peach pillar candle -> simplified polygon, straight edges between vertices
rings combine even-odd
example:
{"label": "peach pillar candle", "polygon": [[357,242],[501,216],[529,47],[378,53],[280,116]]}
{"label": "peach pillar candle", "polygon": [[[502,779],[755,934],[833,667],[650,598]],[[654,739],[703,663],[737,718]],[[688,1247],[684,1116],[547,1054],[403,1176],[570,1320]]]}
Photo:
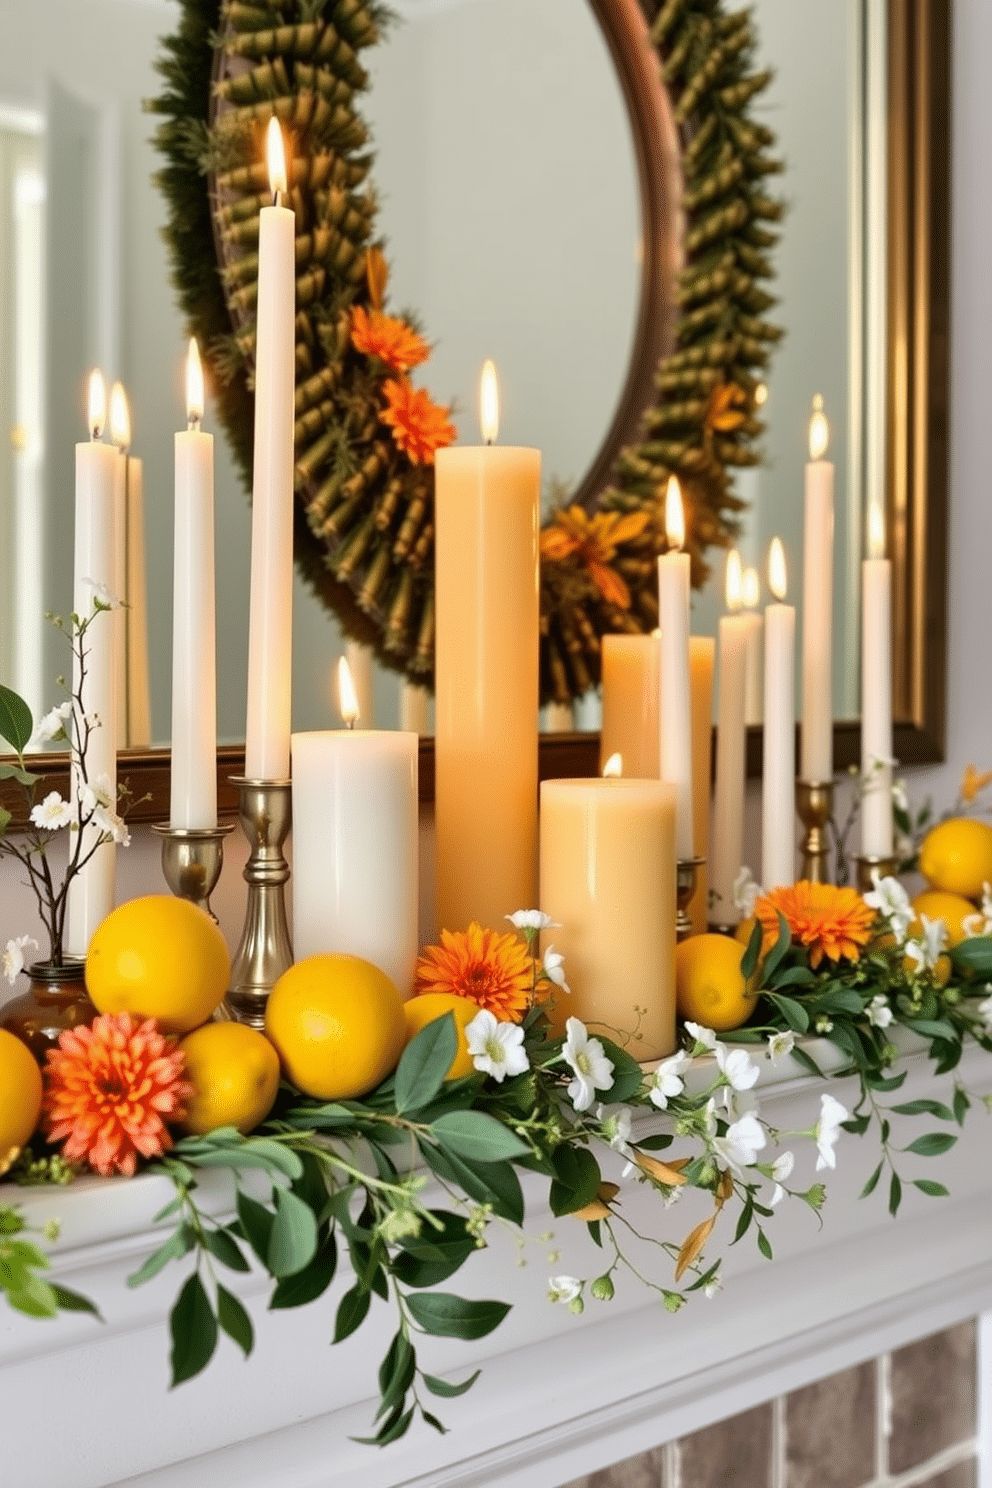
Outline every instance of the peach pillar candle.
{"label": "peach pillar candle", "polygon": [[809,430],[809,460],[805,468],[803,597],[802,620],[802,703],[801,758],[802,780],[815,783],[830,781],[833,774],[832,743],[833,719],[832,677],[832,617],[834,550],[834,464],[824,458],[828,442],[828,428],[821,396],[815,396]]}
{"label": "peach pillar candle", "polygon": [[880,507],[873,502],[868,511],[868,555],[862,566],[862,776],[861,830],[862,854],[866,856],[889,857],[893,850],[892,783],[893,735],[892,710],[891,626],[891,562],[884,557],[885,545],[884,521]]}
{"label": "peach pillar candle", "polygon": [[746,617],[737,612],[741,601],[742,579],[739,555],[733,550],[728,556],[726,568],[726,602],[729,613],[721,618],[719,624],[719,689],[716,775],[710,880],[713,896],[710,918],[714,924],[729,926],[737,923],[739,916],[734,906],[734,884],[743,863],[743,823],[745,768],[745,689],[747,634]]}
{"label": "peach pillar candle", "polygon": [[[539,676],[539,586],[538,557],[540,453],[537,449],[499,447],[489,444],[437,450],[435,471],[436,571],[436,708],[435,712],[437,903],[439,929],[462,930],[473,920],[498,929],[508,913],[537,904],[537,791]],[[483,438],[495,440],[498,424],[494,370],[484,372]]]}
{"label": "peach pillar candle", "polygon": [[705,859],[697,870],[695,891],[687,909],[695,935],[707,930],[709,876],[707,858],[710,826],[713,720],[713,684],[715,664],[715,637],[690,636],[689,647],[690,672],[694,855]]}
{"label": "peach pillar candle", "polygon": [[759,575],[755,568],[749,567],[744,571],[742,581],[742,600],[746,625],[745,695],[745,725],[757,725],[762,723],[764,710],[763,687],[763,675],[764,623],[759,608],[761,596]]}
{"label": "peach pillar candle", "polygon": [[659,633],[648,634],[607,634],[601,638],[602,715],[599,770],[615,752],[623,759],[623,773],[626,778],[659,779]]}
{"label": "peach pillar candle", "polygon": [[676,849],[679,860],[694,856],[690,669],[689,660],[690,576],[690,555],[681,552],[685,536],[683,504],[678,479],[672,475],[667,486],[665,518],[669,550],[658,558],[659,587],[660,667],[659,696],[665,701],[660,711],[660,777],[674,786],[676,791]]}
{"label": "peach pillar candle", "polygon": [[[568,1016],[576,1016],[593,1029],[616,1039],[638,1028],[638,1036],[626,1046],[636,1059],[653,1059],[669,1054],[675,1048],[675,787],[656,780],[601,779],[547,780],[541,786],[540,859],[540,904],[560,927],[545,932],[542,940],[563,954],[571,994],[557,996],[551,1020],[560,1033]],[[647,1009],[640,1018],[635,1008]]]}
{"label": "peach pillar candle", "polygon": [[766,890],[793,884],[795,880],[795,717],[794,684],[795,607],[783,603],[786,593],[786,574],[784,553],[779,538],[772,540],[769,564],[769,584],[777,602],[767,606],[765,613],[765,666],[764,749],[762,795],[762,883]]}

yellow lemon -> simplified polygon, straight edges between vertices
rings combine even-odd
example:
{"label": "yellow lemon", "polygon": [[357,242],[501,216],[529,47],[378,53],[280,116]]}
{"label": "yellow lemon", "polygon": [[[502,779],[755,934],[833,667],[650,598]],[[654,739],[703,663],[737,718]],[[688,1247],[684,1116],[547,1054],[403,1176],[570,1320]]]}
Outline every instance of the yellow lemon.
{"label": "yellow lemon", "polygon": [[155,1018],[163,1032],[182,1035],[207,1022],[225,995],[230,973],[230,960],[222,932],[208,914],[191,902],[171,896],[146,896],[122,904],[103,920],[92,937],[86,961],[85,978],[90,999],[101,1013],[129,1013],[136,1019]]}
{"label": "yellow lemon", "polygon": [[984,882],[992,882],[992,825],[968,818],[957,818],[940,823],[931,829],[922,843],[919,864],[920,871],[932,888],[969,898],[981,897]]}
{"label": "yellow lemon", "polygon": [[393,1070],[406,1043],[407,1030],[403,1001],[392,981],[378,968],[357,956],[335,953],[314,956],[296,964],[281,976],[269,996],[264,1029],[276,1047],[287,1079],[307,1094],[325,1100],[357,1098],[373,1089]]}
{"label": "yellow lemon", "polygon": [[0,1029],[0,1174],[4,1173],[37,1127],[41,1111],[43,1087],[40,1068],[25,1044],[10,1032]]}
{"label": "yellow lemon", "polygon": [[678,945],[676,951],[677,1008],[681,1017],[701,1024],[716,1031],[733,1029],[745,1023],[753,1011],[755,999],[747,993],[746,983],[740,969],[744,948],[737,939],[717,934],[705,934],[691,937]]}
{"label": "yellow lemon", "polygon": [[246,1136],[267,1116],[275,1100],[280,1078],[279,1056],[271,1042],[259,1031],[235,1022],[211,1022],[181,1040],[180,1047],[185,1056],[185,1078],[193,1085],[194,1095],[186,1104],[186,1118],[180,1123],[186,1132],[204,1134],[222,1126],[233,1126]]}
{"label": "yellow lemon", "polygon": [[[930,921],[942,921],[947,928],[949,945],[955,946],[968,937],[961,924],[967,916],[976,914],[974,903],[959,894],[936,890],[929,890],[917,895],[912,901],[912,906],[918,917],[924,914]],[[913,931],[921,929],[918,918]]]}
{"label": "yellow lemon", "polygon": [[404,1005],[408,1042],[426,1025],[450,1011],[454,1016],[458,1038],[458,1049],[445,1078],[449,1080],[460,1078],[474,1073],[475,1065],[467,1047],[465,1028],[480,1011],[479,1005],[470,999],[447,993],[426,993],[409,999]]}

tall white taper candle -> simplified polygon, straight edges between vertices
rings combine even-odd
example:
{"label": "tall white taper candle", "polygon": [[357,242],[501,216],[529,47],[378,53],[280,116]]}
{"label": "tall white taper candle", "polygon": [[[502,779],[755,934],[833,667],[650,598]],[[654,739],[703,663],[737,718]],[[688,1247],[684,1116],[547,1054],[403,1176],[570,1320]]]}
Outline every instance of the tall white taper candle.
{"label": "tall white taper candle", "polygon": [[833,777],[832,741],[833,715],[832,680],[832,614],[834,547],[834,464],[825,459],[829,433],[820,395],[815,396],[809,430],[809,461],[805,466],[802,638],[802,779],[811,782],[827,782]]}
{"label": "tall white taper candle", "polygon": [[681,549],[685,539],[684,515],[680,488],[676,476],[669,479],[666,497],[666,531],[670,550],[659,557],[660,695],[664,702],[660,712],[660,778],[675,787],[676,796],[675,843],[678,860],[687,860],[694,856],[693,818],[692,747],[691,725],[692,715],[689,654],[690,604],[690,558]]}
{"label": "tall white taper candle", "polygon": [[891,629],[891,562],[883,556],[885,548],[884,520],[879,505],[871,503],[868,516],[868,556],[863,563],[862,646],[862,853],[866,856],[889,857],[893,849],[892,786],[893,729],[892,716]]}
{"label": "tall white taper candle", "polygon": [[726,571],[726,600],[729,613],[719,620],[719,699],[712,859],[710,885],[713,903],[710,919],[720,925],[734,925],[740,916],[734,906],[734,886],[743,862],[743,824],[745,757],[745,687],[747,632],[746,617],[736,613],[741,601],[741,568],[739,555],[733,550],[728,556]]}
{"label": "tall white taper candle", "polygon": [[[795,607],[778,601],[765,607],[764,749],[762,796],[762,882],[766,890],[791,885],[795,879],[795,729],[794,681]],[[769,564],[769,585],[777,600],[783,601],[786,593],[786,577],[784,553],[779,538],[772,541]]]}

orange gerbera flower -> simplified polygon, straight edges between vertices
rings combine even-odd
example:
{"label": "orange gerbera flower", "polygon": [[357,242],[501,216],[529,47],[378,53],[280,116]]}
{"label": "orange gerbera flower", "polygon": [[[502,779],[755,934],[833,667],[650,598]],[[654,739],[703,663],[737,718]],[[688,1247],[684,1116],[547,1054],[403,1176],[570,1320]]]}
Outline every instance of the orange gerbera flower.
{"label": "orange gerbera flower", "polygon": [[428,359],[430,352],[428,344],[405,322],[374,309],[369,314],[363,306],[357,305],[352,308],[351,340],[354,347],[361,353],[378,359],[396,372],[404,373]]}
{"label": "orange gerbera flower", "polygon": [[872,940],[876,916],[855,889],[815,883],[803,880],[791,887],[779,887],[757,901],[754,911],[764,930],[764,949],[768,950],[778,940],[779,926],[776,910],[784,916],[795,942],[807,948],[811,968],[817,968],[825,956],[832,961],[859,959],[860,949]]}
{"label": "orange gerbera flower", "polygon": [[455,439],[457,431],[448,418],[449,408],[432,403],[425,390],[415,389],[405,378],[400,380],[388,379],[383,386],[388,406],[381,416],[384,423],[391,427],[395,444],[406,453],[413,464],[433,465],[435,451],[450,444]]}
{"label": "orange gerbera flower", "polygon": [[427,947],[417,963],[415,993],[443,992],[471,999],[502,1021],[520,1022],[530,1003],[534,981],[534,962],[523,943],[513,934],[503,934],[484,928],[474,921],[465,932],[441,931],[441,945]]}
{"label": "orange gerbera flower", "polygon": [[127,1176],[135,1174],[138,1156],[156,1158],[173,1145],[163,1120],[183,1117],[183,1102],[194,1094],[192,1086],[183,1079],[184,1055],[173,1040],[164,1038],[153,1019],[137,1024],[127,1014],[98,1016],[91,1025],[65,1031],[59,1036],[58,1048],[47,1051],[43,1113],[47,1140],[65,1143],[62,1156],[71,1161],[85,1161],[105,1177],[115,1170]]}
{"label": "orange gerbera flower", "polygon": [[591,516],[580,506],[572,505],[556,512],[550,524],[542,530],[540,537],[540,556],[554,562],[563,562],[575,553],[587,570],[591,580],[607,603],[626,610],[630,608],[631,598],[628,586],[614,566],[618,547],[634,542],[643,537],[650,520],[647,513],[638,512],[625,515],[613,512],[597,512]]}

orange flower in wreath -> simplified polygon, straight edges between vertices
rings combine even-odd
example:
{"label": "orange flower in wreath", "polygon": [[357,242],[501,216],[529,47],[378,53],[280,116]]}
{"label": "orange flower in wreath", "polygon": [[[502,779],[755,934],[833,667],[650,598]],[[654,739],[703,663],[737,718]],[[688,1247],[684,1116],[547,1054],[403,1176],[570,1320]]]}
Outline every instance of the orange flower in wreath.
{"label": "orange flower in wreath", "polygon": [[876,916],[855,889],[815,883],[803,880],[791,887],[778,888],[758,900],[755,906],[755,914],[764,930],[763,950],[767,951],[778,940],[779,930],[778,911],[784,916],[794,941],[808,949],[810,967],[816,969],[825,957],[835,962],[843,958],[854,961],[859,959],[861,949],[872,940]]}
{"label": "orange flower in wreath", "polygon": [[47,1051],[43,1111],[46,1138],[51,1142],[65,1142],[61,1153],[68,1161],[85,1162],[105,1177],[115,1170],[129,1177],[135,1173],[138,1157],[155,1158],[173,1145],[164,1120],[178,1121],[184,1114],[183,1103],[193,1095],[193,1087],[183,1079],[184,1055],[173,1040],[162,1035],[153,1019],[136,1025],[127,1014],[98,1016],[91,1024],[62,1032],[57,1048]]}
{"label": "orange flower in wreath", "polygon": [[556,512],[550,524],[542,530],[540,537],[540,556],[552,562],[563,562],[575,553],[605,602],[623,610],[630,609],[631,597],[628,586],[614,566],[618,547],[642,539],[651,518],[644,512],[625,514],[610,512],[596,512],[590,516],[582,507],[573,504]]}
{"label": "orange flower in wreath", "polygon": [[391,428],[396,446],[405,453],[414,465],[433,465],[436,450],[452,443],[458,433],[448,417],[449,408],[433,404],[425,390],[416,389],[405,379],[391,379],[384,382],[383,389],[388,405],[381,415],[383,422]]}
{"label": "orange flower in wreath", "polygon": [[352,308],[351,340],[354,347],[361,353],[377,359],[396,372],[404,373],[429,359],[430,349],[426,341],[405,322],[375,309],[368,313],[363,306],[357,305]]}
{"label": "orange flower in wreath", "polygon": [[428,947],[417,961],[415,995],[426,993],[447,993],[470,999],[502,1021],[520,1022],[530,1004],[534,982],[535,963],[518,936],[484,929],[474,921],[465,932],[441,931],[441,945]]}

